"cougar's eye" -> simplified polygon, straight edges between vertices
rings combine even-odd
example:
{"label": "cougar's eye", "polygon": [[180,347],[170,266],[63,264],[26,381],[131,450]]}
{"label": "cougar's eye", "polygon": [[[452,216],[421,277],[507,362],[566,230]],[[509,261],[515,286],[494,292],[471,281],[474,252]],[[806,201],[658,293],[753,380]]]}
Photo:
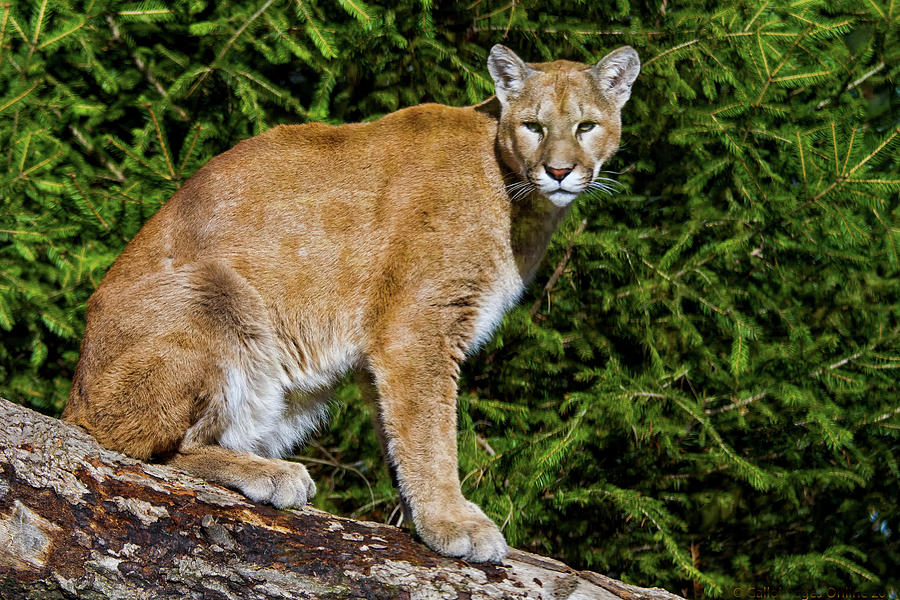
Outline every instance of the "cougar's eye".
{"label": "cougar's eye", "polygon": [[543,126],[537,122],[524,122],[522,125],[531,132],[543,135],[544,130]]}
{"label": "cougar's eye", "polygon": [[577,127],[577,133],[584,133],[590,131],[595,128],[597,124],[593,122],[585,121],[586,122],[579,123]]}

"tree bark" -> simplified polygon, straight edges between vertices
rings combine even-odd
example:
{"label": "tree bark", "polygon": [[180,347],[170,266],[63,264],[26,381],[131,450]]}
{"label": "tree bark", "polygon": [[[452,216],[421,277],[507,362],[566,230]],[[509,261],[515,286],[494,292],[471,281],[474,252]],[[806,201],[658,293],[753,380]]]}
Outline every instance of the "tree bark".
{"label": "tree bark", "polygon": [[468,599],[497,598],[637,600],[681,600],[664,590],[637,588],[592,572],[574,570],[557,561],[514,550],[501,565],[467,563],[437,555],[396,527],[342,518],[311,508],[284,511],[253,503],[238,493],[194,478],[166,466],[142,463],[105,449],[81,429],[0,399],[0,598],[45,598],[262,599],[277,598]]}

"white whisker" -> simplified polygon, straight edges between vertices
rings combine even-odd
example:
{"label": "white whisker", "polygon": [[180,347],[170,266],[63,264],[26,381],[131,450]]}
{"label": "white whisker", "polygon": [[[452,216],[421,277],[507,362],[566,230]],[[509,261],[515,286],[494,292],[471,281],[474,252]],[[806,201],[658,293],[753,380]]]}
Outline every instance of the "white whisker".
{"label": "white whisker", "polygon": [[512,198],[513,200],[517,200],[526,196],[530,194],[534,190],[534,186],[530,185],[523,187],[514,194]]}
{"label": "white whisker", "polygon": [[625,186],[613,178],[600,175],[600,173],[607,174],[616,175],[621,173],[609,171],[602,171],[588,184],[588,189],[597,191],[604,194],[611,196],[615,195],[615,193],[623,191]]}
{"label": "white whisker", "polygon": [[510,197],[510,199],[514,201],[524,197],[531,193],[536,187],[533,183],[527,180],[520,180],[504,185]]}

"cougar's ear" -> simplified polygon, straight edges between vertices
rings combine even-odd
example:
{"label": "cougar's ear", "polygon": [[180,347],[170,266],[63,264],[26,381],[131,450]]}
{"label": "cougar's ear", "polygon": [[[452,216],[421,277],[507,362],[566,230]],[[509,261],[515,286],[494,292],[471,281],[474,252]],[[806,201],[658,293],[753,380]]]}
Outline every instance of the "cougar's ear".
{"label": "cougar's ear", "polygon": [[609,53],[594,66],[590,70],[601,88],[615,103],[619,109],[626,103],[630,96],[632,86],[640,71],[640,60],[636,51],[631,46],[624,46]]}
{"label": "cougar's ear", "polygon": [[495,84],[495,93],[502,104],[506,104],[510,98],[514,97],[522,91],[525,79],[533,72],[518,56],[505,46],[497,44],[492,47],[487,63],[489,72]]}

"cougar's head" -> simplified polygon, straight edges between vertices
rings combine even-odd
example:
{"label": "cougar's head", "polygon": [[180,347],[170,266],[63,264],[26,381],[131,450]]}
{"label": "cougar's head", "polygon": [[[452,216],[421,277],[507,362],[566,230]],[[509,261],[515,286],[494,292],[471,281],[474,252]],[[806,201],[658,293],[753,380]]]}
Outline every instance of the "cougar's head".
{"label": "cougar's head", "polygon": [[498,140],[501,155],[507,166],[521,177],[527,189],[535,189],[557,206],[565,207],[595,181],[604,162],[617,150],[621,131],[620,110],[629,98],[632,85],[640,71],[640,61],[635,50],[627,46],[614,50],[593,66],[561,60],[549,63],[525,63],[509,49],[496,44],[489,53],[488,68],[495,83],[496,94],[501,106]]}

